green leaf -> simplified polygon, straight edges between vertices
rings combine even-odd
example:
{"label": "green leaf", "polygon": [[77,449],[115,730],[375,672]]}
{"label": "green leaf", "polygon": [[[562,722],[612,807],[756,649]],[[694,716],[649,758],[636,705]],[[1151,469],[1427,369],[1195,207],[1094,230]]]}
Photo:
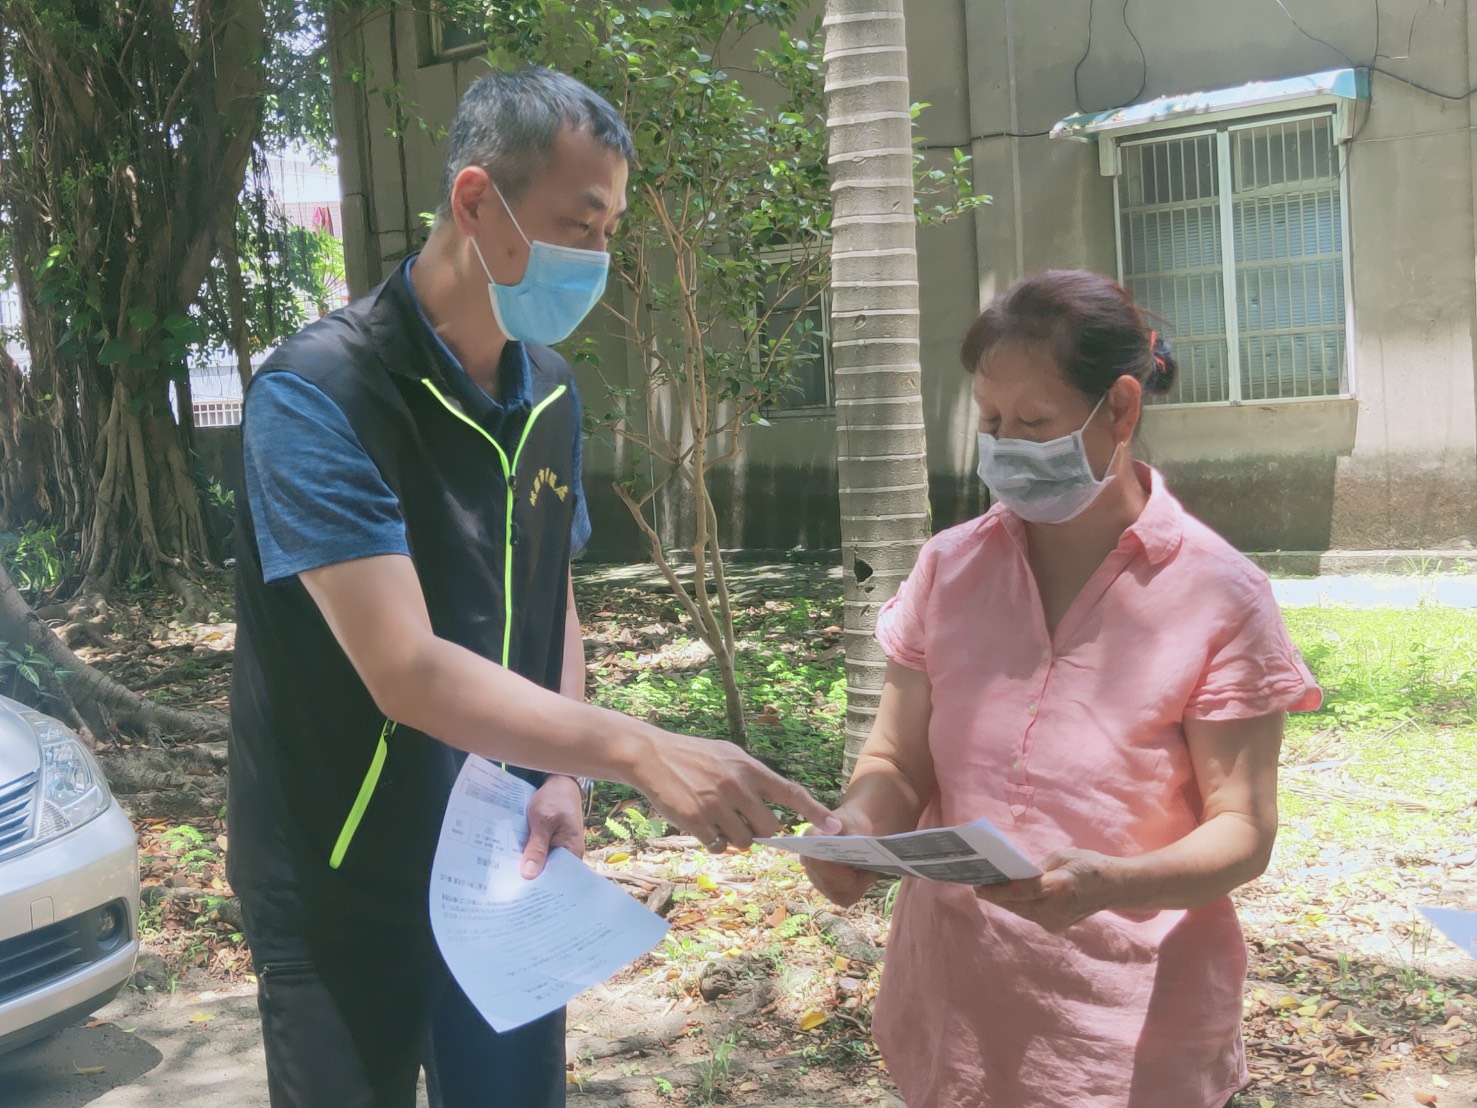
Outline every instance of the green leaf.
{"label": "green leaf", "polygon": [[153,328],[157,320],[156,316],[153,312],[143,308],[133,308],[127,314],[128,320],[135,330],[145,332]]}
{"label": "green leaf", "polygon": [[115,337],[105,342],[98,356],[99,363],[106,365],[111,365],[121,363],[133,352],[133,348],[126,340]]}

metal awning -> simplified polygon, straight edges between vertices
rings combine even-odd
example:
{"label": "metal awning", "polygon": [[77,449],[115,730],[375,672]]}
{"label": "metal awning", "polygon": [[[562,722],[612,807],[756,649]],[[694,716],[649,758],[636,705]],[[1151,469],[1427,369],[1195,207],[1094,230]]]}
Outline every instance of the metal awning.
{"label": "metal awning", "polygon": [[1342,142],[1352,136],[1349,106],[1369,100],[1369,70],[1360,67],[1331,70],[1278,80],[1253,82],[1232,88],[1164,96],[1148,101],[1103,112],[1074,114],[1058,122],[1049,133],[1052,138],[1085,141],[1102,140],[1104,174],[1111,175],[1111,154],[1116,138],[1270,113],[1333,107],[1339,122],[1335,132]]}

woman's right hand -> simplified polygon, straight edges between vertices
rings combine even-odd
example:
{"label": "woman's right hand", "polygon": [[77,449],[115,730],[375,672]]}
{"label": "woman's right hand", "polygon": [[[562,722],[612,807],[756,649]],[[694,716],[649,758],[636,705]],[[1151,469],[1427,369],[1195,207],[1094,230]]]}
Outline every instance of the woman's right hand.
{"label": "woman's right hand", "polygon": [[[838,907],[848,907],[858,902],[876,880],[882,875],[847,865],[802,857],[803,866],[814,887]],[[843,805],[834,812],[834,817],[841,822],[842,830],[837,833],[845,835],[871,834],[870,823],[853,812],[848,812]],[[813,826],[806,831],[806,835],[822,833]]]}

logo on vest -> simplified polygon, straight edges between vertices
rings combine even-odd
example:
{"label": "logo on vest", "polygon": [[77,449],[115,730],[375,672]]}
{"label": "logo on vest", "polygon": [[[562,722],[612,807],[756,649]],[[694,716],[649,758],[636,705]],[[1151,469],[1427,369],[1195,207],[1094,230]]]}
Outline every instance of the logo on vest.
{"label": "logo on vest", "polygon": [[568,486],[558,484],[557,474],[551,469],[546,467],[540,470],[536,476],[529,495],[530,505],[536,506],[540,491],[546,488],[553,492],[562,503],[566,499],[568,492]]}

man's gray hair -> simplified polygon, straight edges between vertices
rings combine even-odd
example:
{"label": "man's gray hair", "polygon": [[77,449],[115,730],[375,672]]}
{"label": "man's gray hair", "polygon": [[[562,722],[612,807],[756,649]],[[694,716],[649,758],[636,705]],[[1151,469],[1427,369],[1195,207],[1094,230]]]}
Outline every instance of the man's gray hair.
{"label": "man's gray hair", "polygon": [[588,131],[597,142],[621,154],[629,162],[634,160],[634,146],[626,124],[609,102],[573,77],[548,68],[530,67],[510,72],[497,71],[476,80],[463,95],[450,129],[438,214],[449,214],[452,183],[463,168],[472,165],[484,167],[510,204],[516,200],[547,161],[561,126]]}

